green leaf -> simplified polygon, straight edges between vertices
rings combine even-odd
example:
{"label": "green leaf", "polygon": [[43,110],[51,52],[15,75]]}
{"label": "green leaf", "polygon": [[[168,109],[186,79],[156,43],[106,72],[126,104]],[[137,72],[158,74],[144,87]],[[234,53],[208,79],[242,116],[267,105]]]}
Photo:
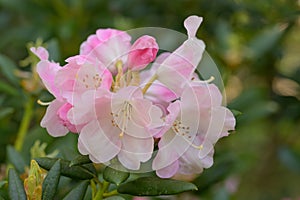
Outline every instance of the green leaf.
{"label": "green leaf", "polygon": [[0,88],[1,94],[2,92],[12,96],[18,96],[19,94],[18,90],[14,87],[10,86],[10,85],[3,81],[0,81]]}
{"label": "green leaf", "polygon": [[80,200],[84,198],[87,188],[89,184],[89,181],[85,180],[87,181],[83,181],[79,184],[64,197],[64,200]]}
{"label": "green leaf", "polygon": [[108,166],[107,166],[104,171],[103,174],[103,178],[107,181],[115,184],[118,185],[121,183],[122,183],[127,180],[130,174],[128,172],[124,171],[120,171],[115,169]]}
{"label": "green leaf", "polygon": [[5,77],[12,83],[16,85],[17,85],[18,81],[17,77],[15,76],[14,72],[17,68],[17,67],[13,61],[11,59],[4,55],[0,54],[0,70]]}
{"label": "green leaf", "polygon": [[8,179],[8,187],[10,199],[15,200],[26,200],[26,194],[24,189],[23,184],[17,173],[15,169],[11,168],[10,170],[9,168]]}
{"label": "green leaf", "polygon": [[[89,179],[96,177],[97,173],[95,167],[94,168],[93,164],[87,164],[79,166],[74,166],[70,167],[70,161],[60,159],[61,165],[61,174],[64,176],[70,177],[71,178],[84,180]],[[48,158],[44,157],[46,158],[37,158],[35,159],[41,167],[47,170],[49,170],[58,159],[56,158]]]}
{"label": "green leaf", "polygon": [[22,173],[26,172],[25,171],[25,168],[26,164],[23,158],[20,153],[16,151],[14,147],[10,146],[7,146],[7,157],[10,163],[14,166],[17,171],[17,172]]}
{"label": "green leaf", "polygon": [[136,196],[149,196],[168,195],[177,194],[183,192],[193,190],[197,190],[197,188],[194,184],[187,182],[177,180],[167,179],[161,179],[157,177],[141,177],[133,181],[122,184],[118,189],[119,193],[135,195]]}
{"label": "green leaf", "polygon": [[53,166],[51,168],[48,173],[43,182],[42,189],[42,199],[54,199],[59,181],[60,177],[60,173],[61,167],[60,160],[57,160]]}
{"label": "green leaf", "polygon": [[70,162],[70,167],[84,164],[92,163],[91,160],[90,160],[88,155],[80,155],[78,156]]}

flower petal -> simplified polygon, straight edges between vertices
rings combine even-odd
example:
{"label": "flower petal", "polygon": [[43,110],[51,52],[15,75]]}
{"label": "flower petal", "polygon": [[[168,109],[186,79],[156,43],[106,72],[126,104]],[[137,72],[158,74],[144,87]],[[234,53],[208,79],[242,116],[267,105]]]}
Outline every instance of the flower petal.
{"label": "flower petal", "polygon": [[41,60],[48,60],[49,56],[49,54],[47,50],[43,47],[39,47],[35,48],[36,47],[32,47],[30,48],[31,52],[32,52]]}
{"label": "flower petal", "polygon": [[122,149],[118,156],[119,161],[128,169],[137,170],[140,168],[140,162],[145,162],[149,160],[151,158],[154,146],[154,141],[152,137],[146,138],[136,138],[128,135],[124,135],[121,140],[122,140]]}
{"label": "flower petal", "polygon": [[37,72],[42,80],[42,81],[49,92],[53,94],[56,98],[61,100],[59,89],[55,84],[55,78],[58,72],[62,69],[58,64],[50,62],[47,60],[41,60],[37,65]]}
{"label": "flower petal", "polygon": [[173,163],[166,167],[162,168],[158,170],[156,170],[156,174],[161,178],[170,178],[175,175],[179,168],[179,164],[178,160],[174,161]]}
{"label": "flower petal", "polygon": [[[94,120],[82,128],[79,138],[78,146],[79,150],[82,154],[88,154],[93,155],[89,158],[94,159],[91,161],[98,163],[102,163],[110,161],[113,158],[118,154],[121,148],[121,141],[117,138],[119,137],[114,137],[113,134],[110,134],[104,131],[101,126],[97,120]],[[112,133],[113,131],[109,132]],[[118,133],[114,134],[117,135]]]}
{"label": "flower petal", "polygon": [[189,17],[185,19],[184,24],[185,27],[188,33],[188,36],[191,37],[195,37],[196,35],[196,33],[201,24],[203,20],[203,18],[195,15],[191,16],[189,16]]}
{"label": "flower petal", "polygon": [[63,125],[57,113],[58,111],[65,103],[58,100],[53,100],[47,108],[46,113],[43,118],[41,122],[41,126],[47,129],[48,132],[51,136],[56,137],[62,136],[66,135],[69,131],[66,126]]}

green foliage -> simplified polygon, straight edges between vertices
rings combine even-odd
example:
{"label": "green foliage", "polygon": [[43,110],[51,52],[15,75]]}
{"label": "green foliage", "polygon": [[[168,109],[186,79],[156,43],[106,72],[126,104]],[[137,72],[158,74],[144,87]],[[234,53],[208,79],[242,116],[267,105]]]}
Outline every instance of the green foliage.
{"label": "green foliage", "polygon": [[10,199],[17,200],[26,200],[26,194],[23,185],[22,181],[21,181],[19,176],[15,169],[11,168],[8,173],[8,188]]}
{"label": "green foliage", "polygon": [[59,182],[61,170],[61,167],[60,160],[57,160],[53,166],[51,168],[48,173],[43,182],[42,189],[42,199],[54,199],[55,193],[56,195],[57,187]]}
{"label": "green foliage", "polygon": [[77,157],[70,162],[70,167],[84,164],[92,163],[89,158],[89,156],[85,155],[78,155]]}
{"label": "green foliage", "polygon": [[115,169],[108,166],[104,169],[103,176],[103,177],[106,181],[116,184],[118,186],[122,183],[128,179],[130,174],[128,172],[124,171],[120,171]]}
{"label": "green foliage", "polygon": [[20,153],[15,150],[12,146],[7,146],[7,157],[9,161],[15,168],[19,173],[24,173],[25,171],[25,167],[26,165],[24,160]]}
{"label": "green foliage", "polygon": [[84,180],[87,179],[91,179],[95,177],[96,175],[96,171],[93,165],[91,164],[87,164],[80,166],[70,166],[70,161],[65,160],[58,158],[49,158],[46,157],[42,158],[37,158],[35,159],[41,167],[47,170],[48,170],[53,167],[54,164],[59,160],[60,160],[61,168],[61,173],[62,175],[76,179],[80,179]]}
{"label": "green foliage", "polygon": [[80,200],[84,198],[87,188],[89,184],[89,181],[83,181],[80,183],[73,189],[67,194],[68,195],[64,197],[64,200]]}
{"label": "green foliage", "polygon": [[197,190],[197,188],[194,184],[187,182],[169,179],[162,179],[155,177],[141,177],[137,179],[123,184],[118,188],[118,192],[126,194],[129,194],[137,196],[150,196],[167,195],[171,195],[176,194],[187,191],[193,190]]}
{"label": "green foliage", "polygon": [[13,61],[9,58],[7,56],[3,55],[0,54],[0,70],[4,76],[8,80],[9,80],[11,84],[13,84],[17,85],[18,81],[17,77],[15,75],[15,71],[17,68],[17,67]]}

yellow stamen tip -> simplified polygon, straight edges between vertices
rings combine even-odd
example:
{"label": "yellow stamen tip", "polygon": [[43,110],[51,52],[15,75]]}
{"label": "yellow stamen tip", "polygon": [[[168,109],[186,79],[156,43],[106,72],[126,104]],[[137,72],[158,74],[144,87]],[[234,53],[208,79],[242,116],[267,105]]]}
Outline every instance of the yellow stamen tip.
{"label": "yellow stamen tip", "polygon": [[121,132],[119,135],[119,137],[123,137],[124,136],[124,132]]}
{"label": "yellow stamen tip", "polygon": [[50,105],[51,102],[44,102],[39,99],[38,98],[37,102],[39,105],[46,106]]}

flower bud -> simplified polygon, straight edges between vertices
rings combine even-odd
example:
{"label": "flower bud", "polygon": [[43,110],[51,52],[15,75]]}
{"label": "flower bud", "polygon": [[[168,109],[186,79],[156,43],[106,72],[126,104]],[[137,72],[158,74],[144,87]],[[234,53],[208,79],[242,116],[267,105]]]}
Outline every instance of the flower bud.
{"label": "flower bud", "polygon": [[156,42],[155,38],[152,37],[147,35],[144,35],[136,40],[134,44],[132,46],[129,54],[128,57],[127,63],[130,70],[135,71],[144,69],[147,65],[155,59],[159,48],[157,43]]}

